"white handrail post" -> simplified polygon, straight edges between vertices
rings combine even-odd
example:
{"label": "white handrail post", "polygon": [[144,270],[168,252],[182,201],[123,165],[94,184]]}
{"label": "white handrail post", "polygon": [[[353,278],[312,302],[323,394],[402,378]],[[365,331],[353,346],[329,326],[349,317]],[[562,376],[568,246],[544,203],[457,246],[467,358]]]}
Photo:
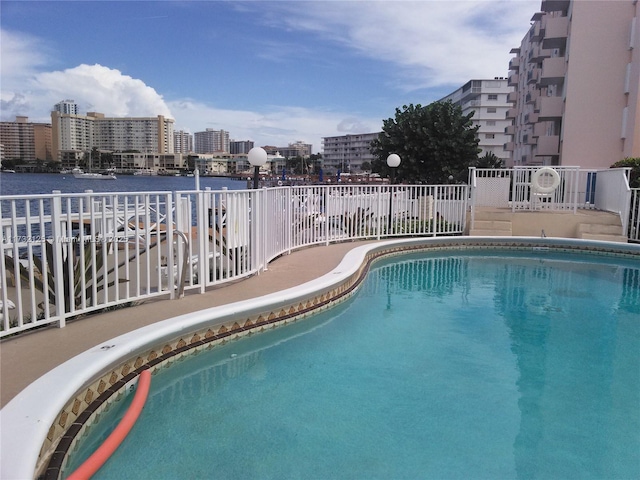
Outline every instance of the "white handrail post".
{"label": "white handrail post", "polygon": [[263,187],[261,190],[261,197],[260,201],[261,207],[262,231],[263,243],[262,257],[261,262],[263,266],[263,272],[268,270],[267,260],[268,254],[268,243],[269,239],[268,230],[268,219],[267,217],[270,213],[267,207],[267,188]]}
{"label": "white handrail post", "polygon": [[[287,225],[290,227],[286,229],[286,247],[285,249],[289,255],[292,249],[292,242],[293,234],[292,229],[294,228],[293,224],[292,205],[292,188],[290,185],[286,187],[285,200],[285,212],[287,220]],[[312,187],[309,191],[313,192]]]}
{"label": "white handrail post", "polygon": [[325,185],[323,194],[324,198],[324,221],[325,225],[324,229],[325,233],[325,245],[330,245],[329,230],[329,187]]}
{"label": "white handrail post", "polygon": [[[198,268],[198,280],[200,293],[204,293],[206,284],[209,278],[209,257],[206,252],[206,245],[209,233],[208,210],[209,205],[208,200],[210,193],[208,186],[204,192],[199,189],[196,193],[197,204],[196,217],[196,228],[198,243],[197,247],[199,263]],[[196,168],[196,176],[198,171]]]}
{"label": "white handrail post", "polygon": [[[63,257],[63,249],[61,241],[63,237],[61,227],[62,212],[61,191],[55,190],[52,197],[51,219],[53,258],[53,265],[48,267],[53,269],[54,276],[57,280],[55,283],[55,307],[56,315],[60,319],[58,323],[59,328],[65,327],[66,323],[66,300],[64,295],[65,289],[64,282],[71,280],[64,277]],[[73,291],[72,284],[68,290]],[[69,251],[68,254],[73,255],[73,251]],[[48,300],[45,296],[45,302]],[[46,304],[43,308],[47,308]]]}

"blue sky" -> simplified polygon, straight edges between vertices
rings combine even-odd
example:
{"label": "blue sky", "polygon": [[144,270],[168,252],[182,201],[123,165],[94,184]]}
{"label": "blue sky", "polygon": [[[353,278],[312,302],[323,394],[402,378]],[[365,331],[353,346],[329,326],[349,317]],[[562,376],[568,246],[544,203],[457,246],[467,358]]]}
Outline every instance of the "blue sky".
{"label": "blue sky", "polygon": [[442,97],[473,78],[507,77],[510,48],[518,46],[530,25],[529,20],[540,7],[540,0],[348,1],[90,1],[1,1],[0,85],[1,119],[12,121],[16,115],[27,115],[31,121],[49,122],[52,105],[64,99],[74,99],[82,112],[97,111],[110,116],[155,116],[161,113],[175,120],[175,128],[195,132],[209,128],[229,130],[232,140],[253,140],[258,145],[283,146],[299,140],[313,144],[314,152],[321,152],[321,137],[381,131],[382,120],[394,116],[395,108],[409,103],[425,105]]}

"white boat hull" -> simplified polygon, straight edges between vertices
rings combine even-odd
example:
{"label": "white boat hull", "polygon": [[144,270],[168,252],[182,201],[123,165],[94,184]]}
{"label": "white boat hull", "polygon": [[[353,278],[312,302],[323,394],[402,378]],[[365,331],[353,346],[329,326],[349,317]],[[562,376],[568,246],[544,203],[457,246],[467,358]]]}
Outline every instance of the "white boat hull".
{"label": "white boat hull", "polygon": [[113,174],[88,173],[87,173],[74,173],[73,176],[78,179],[85,179],[106,180],[115,180],[116,176]]}

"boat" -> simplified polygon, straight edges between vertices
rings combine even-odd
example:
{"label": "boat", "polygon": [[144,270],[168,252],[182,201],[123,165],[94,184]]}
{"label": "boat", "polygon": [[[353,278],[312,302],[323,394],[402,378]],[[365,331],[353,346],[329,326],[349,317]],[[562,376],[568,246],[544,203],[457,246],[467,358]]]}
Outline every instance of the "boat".
{"label": "boat", "polygon": [[138,176],[154,176],[158,175],[157,171],[156,171],[152,169],[143,169],[139,170],[136,170],[133,174],[133,175]]}
{"label": "boat", "polygon": [[72,171],[74,178],[81,179],[109,180],[115,180],[116,176],[111,172],[93,173],[95,172],[85,172],[81,169],[76,167]]}
{"label": "boat", "polygon": [[16,173],[16,171],[12,169],[3,169],[1,170],[0,171],[0,172],[5,173]]}

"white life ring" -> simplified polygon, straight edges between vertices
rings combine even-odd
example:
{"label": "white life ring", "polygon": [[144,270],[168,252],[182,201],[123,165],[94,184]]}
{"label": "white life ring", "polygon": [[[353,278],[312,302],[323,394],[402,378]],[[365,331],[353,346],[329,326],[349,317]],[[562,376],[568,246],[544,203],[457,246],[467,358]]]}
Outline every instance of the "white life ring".
{"label": "white life ring", "polygon": [[[533,173],[531,180],[533,190],[536,192],[546,194],[554,192],[560,184],[560,177],[558,173],[555,169],[548,167],[542,167]],[[541,182],[542,176],[551,176],[551,183],[546,182]]]}
{"label": "white life ring", "polygon": [[283,184],[284,183],[280,180],[278,180],[277,184],[278,186],[282,186]]}

